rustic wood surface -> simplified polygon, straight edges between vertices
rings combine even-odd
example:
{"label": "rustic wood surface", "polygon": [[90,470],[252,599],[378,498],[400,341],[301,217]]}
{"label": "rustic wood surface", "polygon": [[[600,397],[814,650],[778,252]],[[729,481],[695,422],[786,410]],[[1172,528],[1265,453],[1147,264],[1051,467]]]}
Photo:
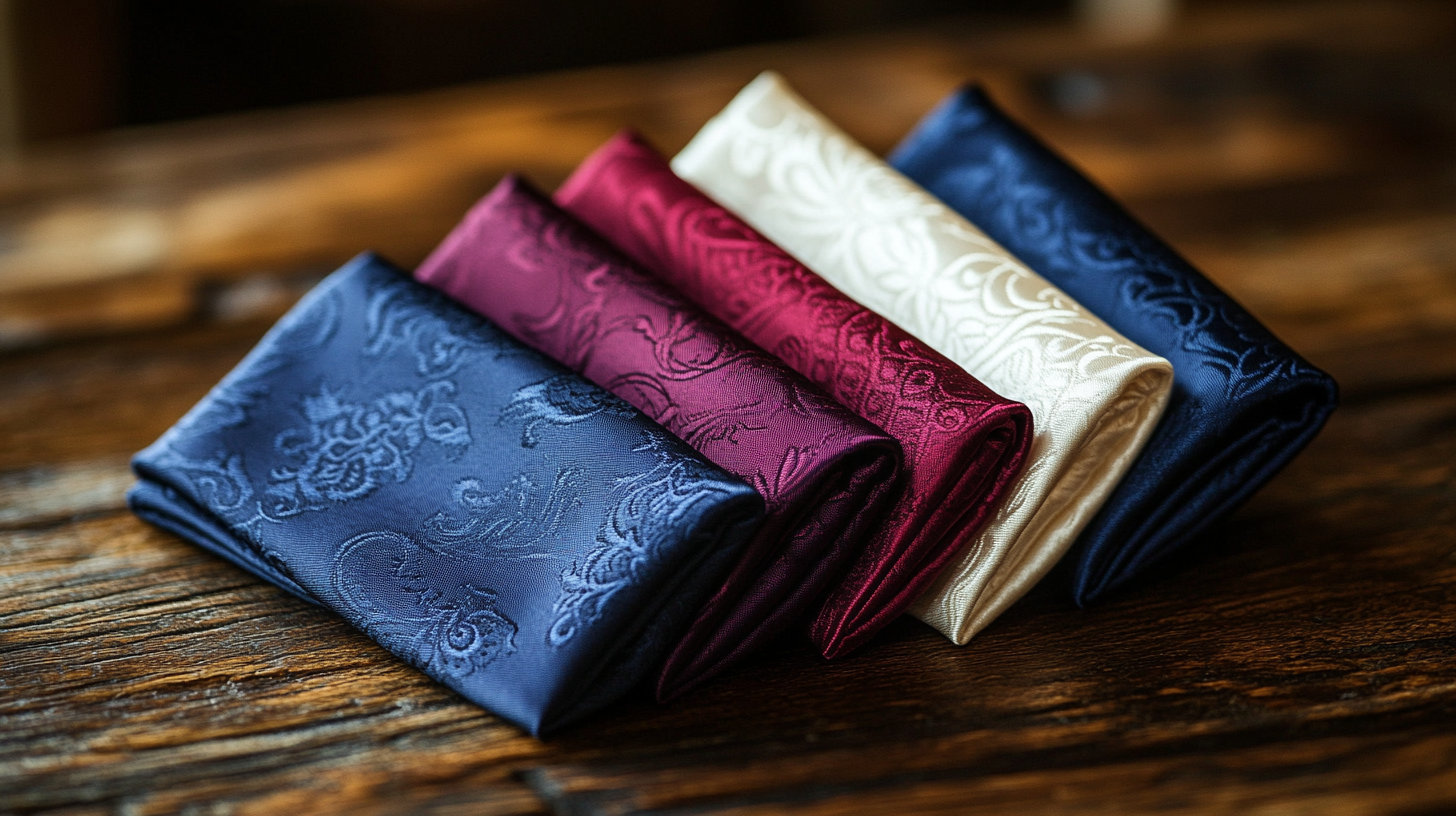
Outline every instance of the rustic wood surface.
{"label": "rustic wood surface", "polygon": [[[968,25],[748,49],[678,62],[568,73],[425,94],[153,128],[47,147],[0,171],[0,813],[394,814],[676,813],[1435,814],[1456,811],[1456,7],[1443,3],[1355,3],[1194,5],[1170,34],[1142,44],[1103,43],[1067,25],[1006,28]],[[851,659],[826,664],[792,641],[684,700],[663,707],[635,697],[548,744],[535,741],[406,668],[349,626],[126,514],[127,456],[156,438],[239,359],[280,312],[317,277],[366,246],[412,264],[509,168],[551,185],[619,126],[633,124],[673,150],[760,68],[775,67],[874,149],[885,150],[941,95],[967,78],[983,79],[1014,111],[1121,197],[1286,339],[1341,381],[1345,404],[1307,453],[1189,555],[1106,605],[1078,611],[1055,586],[1042,586],[964,649],[907,618]]]}

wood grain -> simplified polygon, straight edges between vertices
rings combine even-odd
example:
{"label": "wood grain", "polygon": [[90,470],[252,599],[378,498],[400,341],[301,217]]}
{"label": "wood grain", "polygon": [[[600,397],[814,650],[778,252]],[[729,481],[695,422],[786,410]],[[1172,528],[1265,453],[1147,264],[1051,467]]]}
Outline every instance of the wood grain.
{"label": "wood grain", "polygon": [[[757,48],[670,63],[569,73],[419,95],[140,130],[64,145],[0,176],[0,453],[0,813],[109,814],[225,813],[536,814],[712,813],[1433,814],[1456,811],[1456,316],[1456,98],[1452,98],[1456,12],[1448,3],[1199,4],[1166,40],[1114,47],[1063,27],[988,29],[966,26]],[[129,455],[152,441],[212,386],[314,279],[366,245],[415,261],[503,171],[521,167],[549,185],[619,125],[633,123],[673,149],[760,67],[776,67],[875,149],[884,149],[946,89],[976,75],[1278,332],[1340,380],[1345,404],[1309,450],[1190,554],[1108,603],[1079,611],[1048,581],[964,649],[906,618],[852,658],[828,664],[791,639],[686,699],[661,707],[639,694],[548,744],[533,740],[405,667],[349,626],[128,515],[122,501]],[[1067,77],[1102,88],[1095,110],[1065,104]]]}

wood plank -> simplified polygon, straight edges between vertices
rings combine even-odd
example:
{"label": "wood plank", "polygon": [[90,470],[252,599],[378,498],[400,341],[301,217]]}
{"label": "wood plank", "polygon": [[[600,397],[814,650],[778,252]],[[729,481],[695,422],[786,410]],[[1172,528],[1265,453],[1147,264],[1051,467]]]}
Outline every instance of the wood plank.
{"label": "wood plank", "polygon": [[33,349],[0,356],[0,451],[0,471],[97,459],[126,457],[148,445],[206,394],[247,352],[268,328],[268,321],[258,321],[191,327],[171,331]]}
{"label": "wood plank", "polygon": [[[420,95],[132,131],[0,169],[0,368],[0,813],[843,813],[847,812],[1133,814],[1302,813],[1415,815],[1456,809],[1456,673],[1456,111],[1449,90],[1456,7],[1435,2],[1196,6],[1167,40],[1114,47],[1062,27],[914,32],[771,46],[666,63],[547,76]],[[881,150],[955,81],[981,75],[1026,120],[1120,195],[1262,319],[1341,381],[1345,404],[1307,453],[1191,553],[1110,603],[1079,611],[1048,581],[964,649],[911,620],[897,622],[860,655],[828,664],[791,639],[687,699],[660,707],[639,694],[548,744],[533,740],[408,669],[347,625],[126,514],[126,457],[153,440],[214,385],[311,281],[371,242],[411,262],[503,171],[520,166],[548,185],[621,123],[634,122],[672,149],[761,66],[777,66],[850,130]],[[1056,89],[1075,76],[1091,77],[1105,93],[1097,107],[1073,111]],[[1325,83],[1300,90],[1299,71]]]}
{"label": "wood plank", "polygon": [[259,810],[317,800],[370,802],[383,788],[423,785],[418,804],[429,805],[428,788],[447,780],[489,782],[478,803],[492,812],[537,813],[533,798],[499,771],[500,764],[540,753],[540,744],[411,670],[343,623],[124,513],[53,528],[0,533],[0,692],[0,810],[102,803],[139,813],[170,812],[176,802],[206,797]]}
{"label": "wood plank", "polygon": [[[389,784],[424,785],[449,798],[486,776],[511,792],[506,804],[526,801],[508,774],[519,769],[558,808],[617,810],[802,803],[815,790],[831,813],[840,795],[898,797],[1013,783],[1034,768],[1078,778],[1076,769],[1110,763],[1131,781],[1160,761],[1168,773],[1199,756],[1297,742],[1293,750],[1325,750],[1304,741],[1396,734],[1451,721],[1456,689],[1448,668],[1456,637],[1444,623],[1456,615],[1456,388],[1348,407],[1307,454],[1207,543],[1212,553],[1187,560],[1162,582],[1092,611],[1073,610],[1055,588],[1044,588],[964,650],[908,620],[857,658],[826,665],[801,646],[789,645],[680,703],[660,708],[640,699],[546,747],[528,739],[399,664],[349,627],[124,514],[0,534],[0,647],[7,669],[0,725],[0,790],[17,790],[0,807],[60,806],[125,800],[138,806],[220,798],[271,807],[272,796],[367,796]],[[321,793],[312,784],[342,775],[358,781],[359,791]],[[1251,780],[1248,798],[1294,796],[1301,788],[1263,790]],[[1343,764],[1319,762],[1310,770],[1344,777]],[[936,793],[927,806],[954,801]]]}
{"label": "wood plank", "polygon": [[1178,814],[1234,813],[1267,814],[1304,813],[1341,816],[1390,813],[1395,801],[1412,812],[1441,813],[1456,805],[1456,740],[1434,727],[1421,733],[1369,738],[1323,739],[1206,754],[1011,773],[990,777],[972,774],[969,778],[919,778],[916,784],[866,790],[811,791],[788,800],[733,803],[723,807],[693,808],[691,813],[750,814],[856,814],[861,813],[994,814],[1033,812],[1041,814],[1105,814],[1139,813]]}
{"label": "wood plank", "polygon": [[134,481],[124,459],[107,459],[94,461],[50,466],[38,466],[22,470],[0,473],[0,529],[13,528],[58,522],[88,514],[117,510],[124,506],[124,494]]}

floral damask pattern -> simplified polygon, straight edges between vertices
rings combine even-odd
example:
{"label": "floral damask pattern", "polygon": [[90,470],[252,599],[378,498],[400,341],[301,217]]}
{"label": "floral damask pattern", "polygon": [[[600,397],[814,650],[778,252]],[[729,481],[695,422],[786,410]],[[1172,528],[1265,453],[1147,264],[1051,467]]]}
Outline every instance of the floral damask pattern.
{"label": "floral damask pattern", "polygon": [[702,130],[672,163],[674,171],[732,210],[840,290],[895,322],[999,393],[1027,404],[1034,414],[1037,431],[1029,466],[995,520],[915,606],[915,612],[960,644],[991,620],[1050,569],[1102,503],[1148,438],[1167,403],[1172,376],[1169,364],[1132,343],[1017,261],[969,223],[879,160],[814,111],[775,75],[765,73]]}
{"label": "floral damask pattern", "polygon": [[264,503],[268,517],[282,518],[369,495],[387,481],[404,482],[413,469],[412,453],[426,440],[434,441],[456,455],[472,442],[465,412],[454,400],[455,384],[441,380],[414,392],[392,392],[365,404],[350,403],[326,387],[317,394],[304,399],[301,409],[306,425],[279,433],[274,446],[280,460],[271,471]]}
{"label": "floral damask pattern", "polygon": [[249,477],[243,454],[224,450],[202,457],[189,456],[168,444],[157,463],[189,482],[195,499],[238,534],[240,540],[274,568],[287,575],[289,571],[277,553],[262,546],[260,528],[264,522],[277,522],[298,514],[365,497],[387,481],[404,482],[413,470],[412,454],[427,438],[457,455],[470,444],[468,423],[463,409],[453,401],[455,385],[443,380],[416,391],[386,394],[367,405],[349,403],[327,388],[304,399],[301,407],[308,426],[281,432],[275,439],[267,485],[260,494]]}

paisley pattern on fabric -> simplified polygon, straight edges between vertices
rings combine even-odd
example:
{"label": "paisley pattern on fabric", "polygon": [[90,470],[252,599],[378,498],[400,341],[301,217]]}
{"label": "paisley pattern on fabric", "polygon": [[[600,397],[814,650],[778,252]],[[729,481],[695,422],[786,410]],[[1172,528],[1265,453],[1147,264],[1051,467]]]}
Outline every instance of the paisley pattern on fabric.
{"label": "paisley pattern on fabric", "polygon": [[255,527],[263,519],[241,455],[221,450],[213,456],[204,458],[190,458],[174,450],[169,450],[163,460],[166,466],[188,482],[191,488],[190,494],[212,513],[234,526],[250,538],[255,538]]}
{"label": "paisley pattern on fabric", "polygon": [[[977,224],[1015,245],[1027,257],[1034,258],[1040,273],[1098,298],[1097,288],[1108,279],[1117,281],[1116,295],[1131,308],[1148,318],[1165,320],[1176,328],[1178,348],[1200,356],[1201,375],[1214,374],[1229,397],[1236,400],[1271,379],[1296,375],[1309,366],[1284,348],[1264,327],[1203,276],[1145,246],[1146,239],[1093,228],[1087,214],[1073,211],[1079,202],[1030,178],[1030,168],[1003,145],[991,149],[987,165],[956,168],[935,179],[935,187],[958,202],[979,200]],[[1127,331],[1147,335],[1149,329],[1133,326]]]}
{"label": "paisley pattern on fabric", "polygon": [[568,518],[581,507],[580,492],[587,487],[585,472],[581,468],[567,467],[558,472],[549,488],[544,489],[525,474],[517,475],[498,491],[486,492],[482,479],[466,478],[455,483],[452,492],[456,507],[454,511],[439,511],[428,519],[423,526],[425,536],[434,546],[454,552],[470,552],[486,546],[498,554],[508,552],[529,555],[543,550],[561,531]]}
{"label": "paisley pattern on fabric", "polygon": [[[509,176],[479,202],[415,275],[499,323],[505,331],[562,362],[641,411],[720,466],[761,488],[770,515],[674,651],[712,656],[690,680],[700,682],[779,633],[819,602],[828,586],[839,579],[894,496],[900,452],[898,443],[842,406],[769,353],[758,348],[620,254],[518,177]],[[515,395],[502,417],[522,420],[524,446],[537,445],[544,428],[564,426],[602,409],[547,384]],[[635,569],[635,533],[610,526],[605,534],[621,557],[579,561],[577,609],[590,609],[616,591],[614,581]],[[553,631],[574,632],[579,612],[571,611]],[[659,683],[660,696],[677,692]]]}
{"label": "paisley pattern on fabric", "polygon": [[614,597],[629,586],[661,555],[656,551],[664,540],[663,529],[677,523],[682,514],[719,495],[722,487],[714,482],[705,468],[671,454],[673,442],[664,432],[644,430],[635,451],[652,453],[658,463],[649,470],[619,480],[612,489],[623,496],[603,522],[597,536],[598,546],[582,559],[561,572],[562,594],[553,607],[556,618],[548,633],[548,643],[557,648],[567,643],[583,628],[594,624],[605,614]]}
{"label": "paisley pattern on fabric", "polygon": [[1176,379],[1168,413],[1141,457],[1079,539],[1075,555],[1074,594],[1083,604],[1119,586],[1192,539],[1251,495],[1311,439],[1332,412],[1337,398],[1333,381],[1274,337],[1258,321],[1083,176],[998,109],[980,89],[966,88],[952,95],[922,121],[891,158],[892,162],[1132,339],[1173,362]]}
{"label": "paisley pattern on fabric", "polygon": [[[565,646],[578,631],[599,621],[615,595],[638,579],[640,574],[661,556],[655,549],[671,537],[664,534],[685,512],[722,493],[710,469],[674,455],[675,440],[657,429],[644,429],[634,451],[649,453],[657,464],[641,473],[621,479],[611,488],[622,495],[597,534],[597,548],[561,572],[562,594],[552,608],[556,618],[546,640],[553,647]],[[524,422],[522,447],[536,447],[544,429],[560,429],[600,416],[636,416],[636,411],[625,402],[574,377],[564,375],[518,389],[502,412],[502,421],[510,419]],[[498,534],[503,524],[488,511],[507,497],[514,503],[524,505],[527,492],[525,484],[510,493],[479,499],[475,482],[457,484],[457,503],[471,509],[465,524],[450,523],[438,515],[429,524],[436,542],[479,538],[483,533]],[[528,542],[553,534],[539,521],[514,530],[513,539]],[[580,478],[575,472],[565,470],[559,478]]]}
{"label": "paisley pattern on fabric", "polygon": [[672,168],[852,298],[890,319],[1000,394],[1027,404],[1035,417],[1036,431],[1028,466],[990,525],[911,610],[956,642],[963,643],[1018,598],[1056,563],[1118,482],[1152,432],[1167,402],[1172,376],[1171,365],[1122,336],[1015,259],[968,222],[874,156],[808,106],[777,76],[767,72],[748,86],[704,128],[672,163]]}
{"label": "paisley pattern on fabric", "polygon": [[[849,408],[893,435],[904,448],[906,485],[896,505],[817,616],[811,631],[824,655],[846,653],[902,612],[983,524],[1020,469],[1032,435],[1030,410],[995,394],[944,357],[873,312],[852,301],[722,207],[673,174],[665,158],[635,134],[624,131],[585,160],[555,195],[556,201],[649,270],[777,356]],[[768,496],[776,491],[763,473],[752,483]],[[786,459],[782,473],[791,474],[800,457]]]}
{"label": "paisley pattern on fabric", "polygon": [[465,411],[454,400],[456,386],[447,380],[428,385],[417,392],[397,392],[384,395],[365,405],[349,403],[325,386],[318,394],[304,398],[301,410],[306,426],[280,433],[273,444],[281,460],[271,471],[265,498],[266,515],[276,519],[367,496],[389,480],[400,484],[410,477],[413,466],[412,453],[427,439],[444,446],[455,456],[472,442]]}
{"label": "paisley pattern on fabric", "polygon": [[637,410],[617,397],[574,376],[563,375],[517,389],[501,413],[501,422],[512,420],[523,423],[521,442],[523,447],[535,447],[541,439],[541,430],[545,427],[562,427],[577,424],[602,414],[621,417],[634,416]]}
{"label": "paisley pattern on fabric", "polygon": [[[400,533],[372,532],[359,535],[345,543],[336,558],[333,570],[334,586],[352,614],[355,624],[371,637],[431,675],[461,679],[516,651],[517,625],[499,609],[496,592],[467,582],[452,585],[436,579],[443,571],[439,563],[449,557]],[[374,582],[362,580],[385,565],[396,586],[414,602],[412,609],[393,602],[385,605]]]}

